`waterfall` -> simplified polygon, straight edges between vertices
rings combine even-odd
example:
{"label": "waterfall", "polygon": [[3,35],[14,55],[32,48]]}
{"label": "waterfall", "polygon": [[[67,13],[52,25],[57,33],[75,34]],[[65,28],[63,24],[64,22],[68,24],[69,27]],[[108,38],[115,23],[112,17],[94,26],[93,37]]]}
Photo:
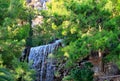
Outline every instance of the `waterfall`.
{"label": "waterfall", "polygon": [[37,81],[53,81],[54,79],[54,72],[55,68],[54,61],[52,57],[52,53],[57,49],[59,49],[57,48],[63,44],[61,44],[62,40],[60,39],[61,40],[56,40],[54,43],[40,46],[35,47],[31,47],[30,52],[28,59],[29,59],[29,63],[33,62],[32,63],[32,64],[31,68],[35,69],[37,78]]}
{"label": "waterfall", "polygon": [[[57,49],[59,49],[57,48],[63,44],[61,44],[62,40],[62,39],[58,40],[57,40],[53,43],[45,45],[35,47],[31,47],[29,53],[29,55],[28,52],[26,56],[25,54],[25,50],[23,53],[21,59],[21,61],[23,61],[27,58],[28,62],[33,65],[30,67],[33,69],[35,69],[36,73],[36,78],[37,76],[36,80],[39,81],[53,81],[54,79],[54,72],[55,68],[53,56],[53,52]],[[51,1],[49,0],[27,0],[27,5],[33,7],[33,8],[39,10],[37,11],[44,9],[46,9],[46,2]],[[42,20],[43,22],[43,17],[41,16],[37,16],[36,18],[32,20],[32,27],[36,27],[34,26],[39,25],[43,23]],[[28,56],[28,58],[26,57]]]}

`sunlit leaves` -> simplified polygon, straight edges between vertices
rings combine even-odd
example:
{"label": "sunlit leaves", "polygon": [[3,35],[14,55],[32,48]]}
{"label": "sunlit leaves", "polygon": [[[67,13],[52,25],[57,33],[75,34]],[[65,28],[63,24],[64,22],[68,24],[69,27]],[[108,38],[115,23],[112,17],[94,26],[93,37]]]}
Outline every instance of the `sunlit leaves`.
{"label": "sunlit leaves", "polygon": [[28,63],[24,62],[25,63],[18,61],[15,57],[12,63],[14,64],[13,67],[14,71],[12,71],[14,75],[14,77],[16,81],[21,79],[20,78],[22,79],[20,80],[33,81],[33,76],[35,72],[35,71],[29,68],[30,66],[29,67]]}
{"label": "sunlit leaves", "polygon": [[[29,25],[27,23],[28,12],[24,10],[26,9],[26,8],[24,4],[25,1],[23,0],[15,1],[17,0],[6,0],[4,1],[2,0],[0,4],[1,4],[0,7],[0,12],[3,12],[1,16],[0,14],[1,21],[0,19],[0,48],[1,48],[0,52],[3,56],[2,57],[4,61],[5,65],[6,63],[8,67],[10,65],[11,67],[11,62],[14,56],[18,57],[19,56],[22,49],[25,43],[25,38],[27,38],[29,31]],[[9,49],[12,48],[11,50]],[[6,11],[3,11],[4,10]],[[21,21],[18,21],[19,20]]]}
{"label": "sunlit leaves", "polygon": [[71,24],[71,22],[69,21],[63,21],[62,25],[63,29],[65,29],[69,28],[69,27]]}
{"label": "sunlit leaves", "polygon": [[[0,68],[0,76],[0,81],[17,81],[22,80],[29,81],[33,81],[33,77],[32,76],[33,72],[29,67],[27,63],[22,63],[19,61],[18,60],[21,54],[21,52],[25,45],[25,40],[28,36],[30,28],[29,30],[30,24],[29,26],[28,21],[27,23],[29,14],[32,14],[32,10],[30,13],[29,11],[31,10],[27,10],[27,8],[25,4],[25,0],[17,0],[19,1],[13,0],[0,0],[0,32],[0,55],[1,53],[0,60],[0,67],[7,66],[3,68],[2,68]],[[12,62],[13,58],[14,59],[15,56],[18,59],[13,61],[15,62]],[[4,68],[8,68],[9,66],[9,70],[5,69]],[[6,71],[1,71],[1,69],[4,70]],[[1,75],[1,74],[5,74],[3,75]],[[24,77],[22,76],[23,74],[24,76]]]}
{"label": "sunlit leaves", "polygon": [[[119,13],[119,11],[117,10],[119,7],[119,0],[78,0],[61,0],[57,1],[53,0],[50,4],[53,6],[49,7],[48,12],[50,12],[48,20],[49,20],[49,26],[45,25],[50,28],[49,29],[50,31],[47,30],[49,28],[45,28],[47,29],[45,30],[49,32],[51,31],[52,33],[51,37],[52,36],[53,38],[55,33],[55,36],[56,37],[64,37],[65,42],[67,45],[64,49],[64,55],[69,58],[67,62],[67,63],[74,64],[74,62],[79,61],[83,58],[90,54],[91,50],[96,51],[97,51],[100,49],[103,51],[107,49],[112,52],[111,48],[112,49],[116,48],[118,43],[117,37],[118,33],[115,32],[119,31],[119,14],[116,14],[116,12]],[[59,31],[59,32],[52,31],[54,30]],[[43,15],[45,16],[44,13]],[[48,18],[48,13],[47,16]],[[51,28],[50,26],[51,23]],[[115,13],[114,11],[115,9]],[[44,24],[46,24],[45,22]],[[115,4],[116,3],[118,4]],[[113,46],[115,47],[112,47]]]}
{"label": "sunlit leaves", "polygon": [[71,34],[74,34],[77,30],[77,28],[76,27],[72,27],[70,30]]}
{"label": "sunlit leaves", "polygon": [[65,30],[63,30],[62,33],[62,35],[66,36],[67,35],[67,31]]}
{"label": "sunlit leaves", "polygon": [[57,27],[53,22],[52,24],[52,29],[56,30],[57,28]]}
{"label": "sunlit leaves", "polygon": [[60,0],[59,2],[54,0],[52,0],[52,4],[53,2],[52,7],[52,12],[53,14],[64,15],[69,15],[68,11],[66,9],[64,6],[64,1]]}
{"label": "sunlit leaves", "polygon": [[27,37],[28,37],[29,33],[29,29],[30,31],[29,26],[28,24],[26,25],[21,26],[23,27],[18,27],[18,31],[17,29],[16,32],[15,38],[19,40],[23,39]]}

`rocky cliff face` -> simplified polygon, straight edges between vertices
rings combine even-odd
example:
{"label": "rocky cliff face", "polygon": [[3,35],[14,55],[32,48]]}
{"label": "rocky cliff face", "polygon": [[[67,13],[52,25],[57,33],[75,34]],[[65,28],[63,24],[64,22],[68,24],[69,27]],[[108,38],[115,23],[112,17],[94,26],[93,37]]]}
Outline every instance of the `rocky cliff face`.
{"label": "rocky cliff face", "polygon": [[[32,8],[38,11],[43,10],[43,9],[46,10],[47,9],[46,4],[46,2],[50,1],[48,0],[26,0],[27,6]],[[43,22],[43,16],[39,15],[35,15],[35,16],[32,20],[32,27],[34,27],[38,25],[41,25]]]}
{"label": "rocky cliff face", "polygon": [[29,6],[30,6],[35,9],[39,10],[46,9],[46,2],[50,1],[48,0],[28,0],[26,1],[28,5]]}

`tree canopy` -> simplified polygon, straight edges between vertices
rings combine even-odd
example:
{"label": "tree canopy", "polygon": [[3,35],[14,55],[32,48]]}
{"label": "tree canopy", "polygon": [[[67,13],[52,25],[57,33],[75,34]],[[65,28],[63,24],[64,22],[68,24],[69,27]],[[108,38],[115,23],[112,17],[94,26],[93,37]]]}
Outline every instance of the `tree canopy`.
{"label": "tree canopy", "polygon": [[[79,77],[73,75],[76,75],[76,71],[79,73],[83,72],[82,76],[84,76],[85,71],[89,70],[90,74],[92,73],[90,70],[91,67],[85,66],[86,70],[82,69],[74,68],[78,66],[78,62],[82,61],[85,58],[93,52],[99,52],[99,49],[103,54],[107,55],[103,58],[104,62],[113,62],[117,64],[120,68],[119,58],[120,60],[120,0],[51,0],[51,1],[47,3],[47,9],[38,11],[27,6],[25,0],[0,0],[0,54],[0,80],[6,79],[6,77],[10,77],[8,81],[18,81],[22,76],[22,79],[27,81],[31,81],[35,78],[29,78],[35,74],[32,74],[33,70],[30,69],[28,64],[25,62],[26,63],[21,63],[18,59],[20,58],[22,50],[23,50],[26,45],[35,46],[46,44],[57,38],[59,39],[63,39],[64,41],[65,46],[57,51],[55,57],[56,57],[58,62],[58,66],[64,69],[64,70],[68,69],[71,70],[68,74],[69,76],[65,75],[67,76],[62,77],[63,80],[68,81],[79,81],[83,80],[84,81],[89,81],[78,76]],[[32,28],[31,27],[30,20],[34,19],[37,15],[43,16],[43,23]],[[63,67],[59,66],[59,63],[64,64],[66,65]],[[6,75],[10,73],[14,74],[12,76],[8,76]],[[76,77],[81,79],[77,80]],[[28,37],[30,39],[27,41]],[[32,32],[30,35],[30,31]],[[10,70],[7,72],[5,71]],[[15,72],[12,71],[15,70]],[[1,74],[4,73],[4,75]]]}

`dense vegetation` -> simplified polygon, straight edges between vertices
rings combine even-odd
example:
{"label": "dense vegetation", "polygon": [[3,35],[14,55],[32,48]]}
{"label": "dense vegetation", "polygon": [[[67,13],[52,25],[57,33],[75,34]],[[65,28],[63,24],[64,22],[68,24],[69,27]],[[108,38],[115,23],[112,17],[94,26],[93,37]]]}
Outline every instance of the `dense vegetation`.
{"label": "dense vegetation", "polygon": [[[25,43],[25,39],[28,37],[30,28],[29,27],[29,23],[27,23],[29,15],[30,14],[29,11],[25,5],[25,0],[18,0],[20,1],[12,0],[0,0],[0,32],[0,69],[1,67],[0,74],[0,81],[17,81],[22,80],[31,81],[33,80],[32,76],[34,75],[34,71],[30,69],[27,63],[23,63],[19,61],[19,57],[21,56],[21,53],[24,47]],[[24,21],[27,24],[23,24]]]}
{"label": "dense vegetation", "polygon": [[[0,54],[0,81],[5,81],[3,80],[12,81],[17,81],[22,80],[29,81],[33,81],[34,77],[34,71],[30,69],[28,64],[25,62],[20,62],[19,59],[20,55],[21,57],[21,53],[27,43],[29,42],[31,46],[36,46],[49,43],[51,41],[57,38],[62,39],[64,39],[65,47],[61,48],[57,51],[55,56],[58,63],[58,65],[57,63],[58,69],[63,68],[55,72],[55,77],[60,77],[64,71],[69,70],[69,71],[66,75],[61,77],[64,81],[92,81],[92,77],[93,72],[91,70],[91,65],[87,64],[82,68],[75,68],[78,67],[78,62],[79,62],[90,54],[91,54],[91,51],[106,53],[106,56],[103,58],[105,62],[110,62],[108,61],[115,62],[120,68],[120,62],[119,64],[120,56],[120,0],[53,0],[49,3],[47,4],[48,8],[49,9],[40,11],[32,10],[26,6],[25,0],[0,0]],[[39,14],[43,15],[44,23],[40,25],[33,28],[33,35],[30,35],[29,31],[31,31],[30,22],[30,18],[34,18],[35,14]],[[86,71],[88,72],[91,76],[87,75],[86,76]],[[30,42],[26,41],[30,36]],[[59,66],[59,64],[61,65],[62,64],[64,66]],[[79,72],[78,76],[74,76],[78,74]],[[59,71],[62,70],[62,72]]]}

